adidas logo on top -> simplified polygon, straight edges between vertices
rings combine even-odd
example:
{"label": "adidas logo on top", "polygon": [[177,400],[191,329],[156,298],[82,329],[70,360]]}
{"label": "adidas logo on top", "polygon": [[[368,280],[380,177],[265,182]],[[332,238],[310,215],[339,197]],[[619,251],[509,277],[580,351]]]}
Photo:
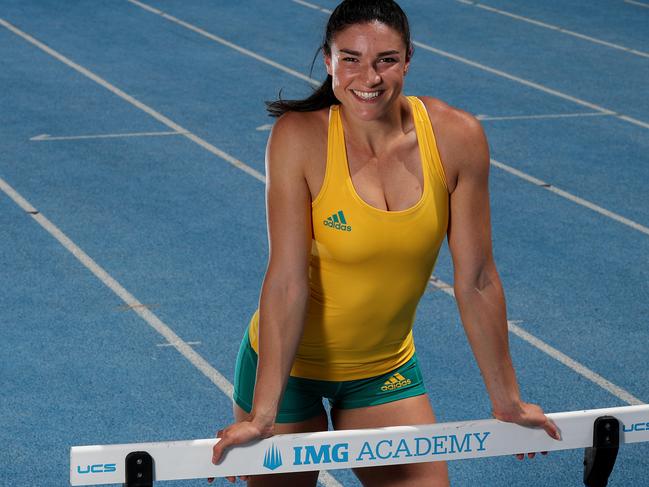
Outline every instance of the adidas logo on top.
{"label": "adidas logo on top", "polygon": [[396,373],[388,380],[384,384],[381,388],[382,391],[390,391],[404,387],[411,384],[413,382],[409,379],[407,379],[400,374]]}
{"label": "adidas logo on top", "polygon": [[346,231],[352,231],[352,227],[347,222],[342,210],[341,210],[324,220],[323,223],[326,226],[333,228],[337,230]]}

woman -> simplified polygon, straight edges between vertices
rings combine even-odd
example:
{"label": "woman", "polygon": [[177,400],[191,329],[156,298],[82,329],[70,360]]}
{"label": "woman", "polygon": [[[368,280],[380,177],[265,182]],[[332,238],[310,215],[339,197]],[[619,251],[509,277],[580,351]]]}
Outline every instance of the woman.
{"label": "woman", "polygon": [[[412,53],[408,22],[400,7],[391,0],[344,0],[331,15],[322,47],[328,76],[322,87],[306,100],[273,102],[268,109],[278,118],[267,145],[267,204],[270,257],[258,308],[245,335],[238,358],[234,394],[236,423],[217,433],[221,440],[213,449],[213,462],[218,462],[227,447],[276,434],[327,430],[327,419],[321,398],[329,398],[332,422],[336,429],[370,428],[436,422],[424,388],[411,334],[417,303],[424,292],[444,236],[448,238],[455,269],[454,291],[465,330],[486,384],[496,419],[542,428],[558,440],[558,432],[539,407],[521,400],[509,352],[504,296],[492,255],[488,187],[489,153],[484,133],[474,117],[431,97],[406,97],[401,93]],[[365,486],[447,486],[449,482],[445,462],[362,468],[355,472]],[[316,486],[317,472],[250,477],[249,485]]]}

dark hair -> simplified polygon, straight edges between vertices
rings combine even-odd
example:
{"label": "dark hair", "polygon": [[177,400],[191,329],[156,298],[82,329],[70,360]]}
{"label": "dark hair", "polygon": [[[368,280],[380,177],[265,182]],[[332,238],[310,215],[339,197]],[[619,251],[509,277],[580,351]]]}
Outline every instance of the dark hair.
{"label": "dark hair", "polygon": [[[321,49],[327,56],[331,56],[331,45],[334,35],[351,25],[378,21],[394,29],[401,34],[406,48],[406,60],[410,59],[413,51],[408,20],[404,12],[394,0],[345,0],[338,5],[329,18],[322,44],[316,53],[311,67],[311,71]],[[287,112],[292,111],[303,112],[314,111],[339,103],[333,92],[331,74],[325,80],[307,99],[297,100],[281,100],[281,90],[277,101],[266,102],[268,114],[273,117],[278,117]]]}

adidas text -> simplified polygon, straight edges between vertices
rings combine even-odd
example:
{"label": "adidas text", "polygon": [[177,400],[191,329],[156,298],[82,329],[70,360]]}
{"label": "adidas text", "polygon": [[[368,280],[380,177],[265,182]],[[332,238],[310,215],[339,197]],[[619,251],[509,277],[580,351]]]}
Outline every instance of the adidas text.
{"label": "adidas text", "polygon": [[405,379],[395,383],[382,386],[381,389],[383,391],[389,391],[401,388],[411,384],[413,382],[409,379]]}
{"label": "adidas text", "polygon": [[337,229],[337,230],[348,231],[352,231],[352,227],[349,225],[347,225],[339,223],[335,223],[331,221],[327,220],[324,220],[323,222],[325,226],[326,226]]}

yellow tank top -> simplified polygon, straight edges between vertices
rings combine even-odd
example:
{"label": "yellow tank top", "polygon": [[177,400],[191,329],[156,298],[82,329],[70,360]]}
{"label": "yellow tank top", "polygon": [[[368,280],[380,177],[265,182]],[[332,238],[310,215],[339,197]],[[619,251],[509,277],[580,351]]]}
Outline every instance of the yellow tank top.
{"label": "yellow tank top", "polygon": [[[421,198],[414,206],[402,211],[387,211],[370,206],[356,192],[349,172],[340,107],[335,105],[330,108],[326,170],[322,188],[312,204],[313,239],[309,273],[310,292],[306,322],[291,374],[297,377],[336,381],[355,380],[384,374],[406,363],[414,354],[412,331],[417,304],[425,290],[447,230],[449,199],[444,173],[428,114],[422,101],[415,97],[408,97],[412,109],[422,165],[424,186]],[[259,310],[250,322],[249,335],[253,350],[258,351]]]}

